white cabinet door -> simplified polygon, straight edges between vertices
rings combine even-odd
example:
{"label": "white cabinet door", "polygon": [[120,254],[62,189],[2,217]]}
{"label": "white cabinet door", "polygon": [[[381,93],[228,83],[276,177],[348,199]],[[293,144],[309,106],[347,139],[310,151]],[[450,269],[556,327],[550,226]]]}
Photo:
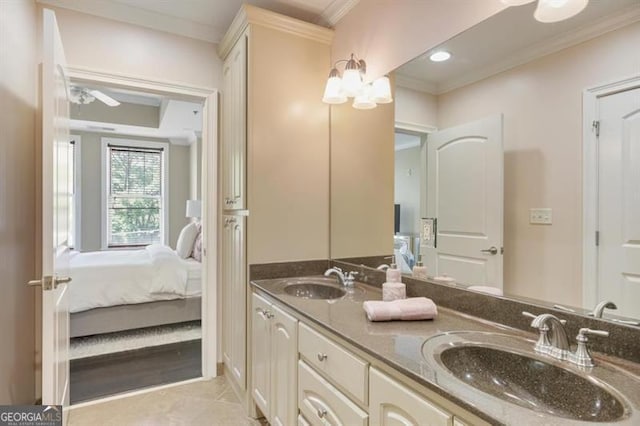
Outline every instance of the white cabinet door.
{"label": "white cabinet door", "polygon": [[251,325],[252,331],[252,395],[255,402],[267,419],[271,418],[270,406],[271,402],[271,372],[271,323],[267,315],[272,305],[256,293],[252,293],[252,300],[251,314],[252,321]]}
{"label": "white cabinet door", "polygon": [[452,424],[453,419],[452,415],[438,408],[423,397],[374,368],[370,368],[370,403],[369,408],[370,426],[420,426],[424,425],[435,426],[448,426]]}
{"label": "white cabinet door", "polygon": [[271,414],[270,421],[271,425],[294,425],[298,414],[297,399],[297,367],[298,349],[297,320],[280,309],[275,305],[273,305],[268,315],[271,319]]}
{"label": "white cabinet door", "polygon": [[222,179],[222,198],[223,208],[229,210],[241,210],[246,208],[245,193],[246,145],[246,109],[247,43],[246,37],[241,37],[232,50],[225,61],[223,67],[222,120],[221,137],[222,151],[221,155]]}
{"label": "white cabinet door", "polygon": [[223,353],[225,364],[242,390],[246,389],[246,309],[247,303],[245,251],[245,224],[246,218],[242,216],[223,216],[222,256],[223,298],[224,302],[223,309]]}

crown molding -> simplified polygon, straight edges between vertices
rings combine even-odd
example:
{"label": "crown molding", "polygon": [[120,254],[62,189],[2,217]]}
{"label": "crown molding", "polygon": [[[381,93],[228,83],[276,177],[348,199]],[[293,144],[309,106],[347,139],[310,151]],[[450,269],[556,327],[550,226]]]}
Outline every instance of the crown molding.
{"label": "crown molding", "polygon": [[69,10],[139,26],[163,32],[167,32],[212,43],[217,43],[222,35],[222,31],[214,26],[203,24],[153,11],[115,2],[107,2],[99,0],[35,0],[40,4]]}
{"label": "crown molding", "polygon": [[396,86],[418,91],[423,92],[430,94],[436,94],[437,90],[437,86],[435,84],[427,82],[423,80],[405,75],[402,74],[396,71],[395,76],[395,84]]}
{"label": "crown molding", "polygon": [[360,0],[334,0],[322,13],[316,21],[317,24],[322,25],[326,25],[330,27],[334,27],[346,14],[358,4]]}
{"label": "crown molding", "polygon": [[229,29],[218,46],[218,53],[220,57],[224,59],[249,25],[257,25],[277,30],[298,36],[314,40],[324,44],[330,45],[334,36],[334,31],[330,29],[253,6],[247,4],[243,4],[233,21]]}
{"label": "crown molding", "polygon": [[395,130],[400,130],[406,133],[415,134],[426,134],[435,132],[439,129],[435,126],[416,123],[400,121],[395,121],[394,126]]}
{"label": "crown molding", "polygon": [[437,85],[433,94],[438,95],[442,94],[479,81],[494,75],[579,44],[634,23],[640,21],[640,8],[634,5],[607,16],[599,22],[580,27],[562,34],[550,41],[545,41],[533,45],[518,52],[504,60],[476,70],[472,73],[451,81],[446,84]]}

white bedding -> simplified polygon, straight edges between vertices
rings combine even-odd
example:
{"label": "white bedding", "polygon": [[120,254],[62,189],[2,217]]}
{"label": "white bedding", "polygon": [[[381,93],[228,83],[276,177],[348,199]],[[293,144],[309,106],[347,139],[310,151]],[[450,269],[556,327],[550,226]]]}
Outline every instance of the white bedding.
{"label": "white bedding", "polygon": [[151,245],[142,250],[118,250],[82,253],[74,253],[70,260],[70,272],[72,281],[69,287],[70,293],[70,312],[73,313],[95,308],[192,297],[200,295],[201,288],[198,262],[182,259],[169,247],[158,245]]}

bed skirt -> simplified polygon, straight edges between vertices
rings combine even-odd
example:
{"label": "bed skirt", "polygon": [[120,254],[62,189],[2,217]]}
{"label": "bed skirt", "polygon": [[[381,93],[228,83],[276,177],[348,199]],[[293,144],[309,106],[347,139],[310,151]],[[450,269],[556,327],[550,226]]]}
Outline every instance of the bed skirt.
{"label": "bed skirt", "polygon": [[70,334],[71,338],[155,326],[198,320],[201,320],[201,297],[190,297],[190,298],[134,304],[92,309],[85,311],[70,314]]}

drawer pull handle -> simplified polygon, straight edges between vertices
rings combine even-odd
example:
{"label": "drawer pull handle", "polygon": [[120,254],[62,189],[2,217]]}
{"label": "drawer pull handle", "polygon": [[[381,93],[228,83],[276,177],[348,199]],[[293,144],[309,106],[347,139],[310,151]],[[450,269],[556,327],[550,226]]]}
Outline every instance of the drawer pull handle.
{"label": "drawer pull handle", "polygon": [[274,314],[273,313],[269,311],[265,311],[264,313],[267,318],[270,319],[274,318]]}
{"label": "drawer pull handle", "polygon": [[317,409],[317,413],[318,417],[322,419],[323,418],[327,415],[327,410],[325,409]]}
{"label": "drawer pull handle", "polygon": [[328,355],[323,353],[319,353],[318,352],[317,357],[319,361],[323,361],[327,359]]}

